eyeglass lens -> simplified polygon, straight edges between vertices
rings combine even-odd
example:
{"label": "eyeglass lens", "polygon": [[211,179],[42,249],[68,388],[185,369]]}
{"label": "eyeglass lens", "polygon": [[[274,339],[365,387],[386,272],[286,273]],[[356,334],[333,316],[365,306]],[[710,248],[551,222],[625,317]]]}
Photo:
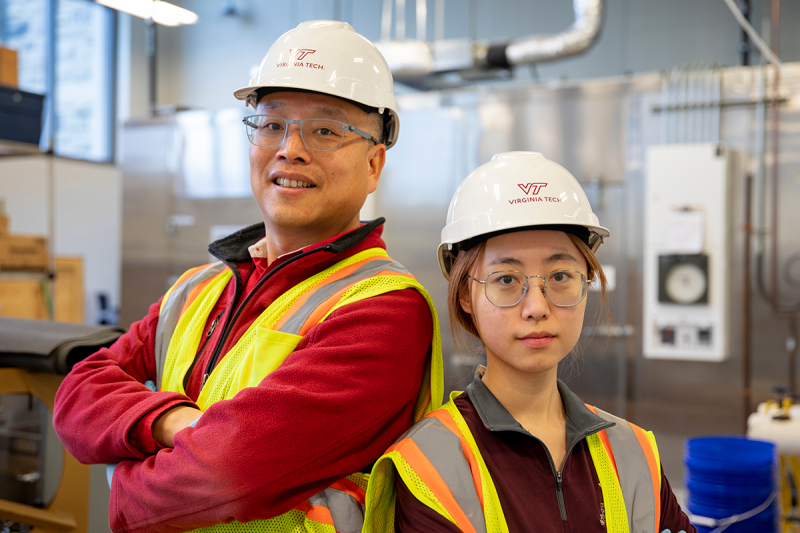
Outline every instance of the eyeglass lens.
{"label": "eyeglass lens", "polygon": [[[582,301],[586,293],[586,279],[584,275],[578,272],[570,271],[555,271],[545,276],[544,288],[545,293],[552,303],[558,306],[571,306],[576,305]],[[502,271],[490,274],[485,281],[485,290],[486,296],[492,304],[503,307],[516,305],[523,297],[525,293],[525,288],[529,281],[523,273],[516,271]]]}
{"label": "eyeglass lens", "polygon": [[[335,151],[341,146],[344,135],[344,125],[337,121],[322,119],[310,119],[302,121],[301,128],[301,135],[306,147],[313,150],[324,151]],[[281,145],[286,135],[287,125],[285,119],[276,116],[260,115],[246,117],[245,123],[248,137],[253,144],[264,147],[273,147]]]}

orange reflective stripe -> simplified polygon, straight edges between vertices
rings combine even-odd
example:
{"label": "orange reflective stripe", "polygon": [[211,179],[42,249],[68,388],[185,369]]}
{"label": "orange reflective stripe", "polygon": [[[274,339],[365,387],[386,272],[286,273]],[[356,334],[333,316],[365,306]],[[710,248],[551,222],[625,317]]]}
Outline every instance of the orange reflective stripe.
{"label": "orange reflective stripe", "polygon": [[357,500],[360,504],[365,504],[366,491],[355,483],[346,478],[342,478],[332,484],[329,488],[343,492],[348,494]]}
{"label": "orange reflective stripe", "polygon": [[[601,441],[610,459],[615,471],[617,479],[619,483],[619,474],[618,469],[612,448],[609,441],[606,431],[602,429],[598,434]],[[593,412],[596,416],[598,414],[596,409],[593,405],[585,404],[587,408]]]}
{"label": "orange reflective stripe", "polygon": [[409,466],[434,494],[439,502],[454,520],[457,527],[464,533],[477,533],[464,512],[458,504],[449,488],[436,469],[412,439],[405,438],[390,448],[387,452],[396,449],[401,453],[402,457]]}
{"label": "orange reflective stripe", "polygon": [[[309,330],[320,322],[321,320],[330,310],[339,301],[346,291],[350,289],[350,285],[338,291],[329,298],[319,304],[308,317],[298,332],[298,335],[305,336]],[[277,324],[274,329],[278,329]],[[288,316],[288,313],[283,316]]]}
{"label": "orange reflective stripe", "polygon": [[457,435],[461,443],[462,449],[470,467],[471,473],[475,487],[482,509],[484,508],[484,503],[483,486],[478,463],[472,450],[469,444],[460,431],[452,417],[446,410],[441,409],[427,415],[437,418],[441,422],[452,432]]}
{"label": "orange reflective stripe", "polygon": [[383,255],[368,258],[343,268],[335,272],[315,287],[299,297],[294,303],[273,326],[273,330],[279,330],[282,326],[318,289],[345,277],[365,264],[374,260],[388,260],[388,256]]}
{"label": "orange reflective stripe", "polygon": [[[310,329],[319,323],[340,300],[345,293],[353,286],[349,285],[338,291],[317,306],[304,323],[297,334],[304,337]],[[413,278],[411,274],[406,274],[390,271],[381,271],[381,272],[371,276],[373,278],[384,275],[395,275]],[[321,284],[313,290],[308,292],[303,298],[305,300],[312,293],[323,285]],[[273,329],[279,329],[280,326],[277,322]],[[288,317],[289,311],[283,316]],[[377,259],[381,259],[379,256]],[[283,318],[279,322],[283,321]]]}
{"label": "orange reflective stripe", "polygon": [[306,516],[309,520],[334,526],[334,522],[329,509],[325,506],[311,505],[307,500],[305,500],[294,508],[305,513]]}
{"label": "orange reflective stripe", "polygon": [[194,301],[206,286],[215,281],[217,277],[224,274],[227,270],[223,270],[223,271],[198,284],[194,287],[191,290],[188,294],[185,302],[181,310],[180,315],[182,317],[187,309]]}
{"label": "orange reflective stripe", "polygon": [[163,298],[163,300],[166,300],[174,289],[184,282],[186,279],[209,266],[211,264],[207,264],[196,267],[190,269],[183,273],[167,292]]}
{"label": "orange reflective stripe", "polygon": [[644,430],[634,424],[629,422],[630,427],[632,428],[646,457],[651,474],[653,485],[653,491],[655,502],[655,531],[660,531],[660,515],[661,511],[659,466],[656,461],[655,455],[651,446],[650,442],[645,433]]}

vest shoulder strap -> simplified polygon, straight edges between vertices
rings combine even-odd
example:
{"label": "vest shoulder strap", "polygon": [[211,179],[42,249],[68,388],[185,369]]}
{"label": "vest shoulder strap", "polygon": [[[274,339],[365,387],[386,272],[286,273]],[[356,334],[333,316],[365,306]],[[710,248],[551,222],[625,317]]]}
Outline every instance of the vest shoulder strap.
{"label": "vest shoulder strap", "polygon": [[177,327],[179,320],[187,307],[193,303],[202,292],[210,283],[223,277],[230,277],[231,272],[221,261],[191,269],[182,275],[163,297],[158,318],[154,348],[157,390],[161,390],[166,360],[170,342]]}
{"label": "vest shoulder strap", "polygon": [[[418,500],[452,522],[463,532],[478,533],[509,533],[493,482],[468,426],[452,400],[461,393],[455,391],[446,405],[428,415],[399,439],[376,464],[367,491],[367,512],[365,532],[390,531],[394,523],[387,523],[387,512],[393,513],[395,502],[394,476],[396,472]],[[452,450],[461,450],[461,454],[454,454]]]}
{"label": "vest shoulder strap", "polygon": [[[625,507],[629,529],[633,533],[660,533],[661,497],[661,473],[659,456],[654,436],[635,425],[602,410],[590,406],[591,410],[605,420],[616,424],[596,434],[617,474],[618,481]],[[596,467],[600,466],[595,459]]]}

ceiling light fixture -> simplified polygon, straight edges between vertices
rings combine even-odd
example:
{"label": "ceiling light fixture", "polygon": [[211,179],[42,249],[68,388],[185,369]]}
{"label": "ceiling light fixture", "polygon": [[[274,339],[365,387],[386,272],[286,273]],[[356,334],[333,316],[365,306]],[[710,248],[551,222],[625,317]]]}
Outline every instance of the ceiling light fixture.
{"label": "ceiling light fixture", "polygon": [[193,12],[164,1],[156,0],[95,0],[98,4],[142,18],[149,19],[156,23],[167,26],[176,26],[193,24],[198,21],[198,16]]}

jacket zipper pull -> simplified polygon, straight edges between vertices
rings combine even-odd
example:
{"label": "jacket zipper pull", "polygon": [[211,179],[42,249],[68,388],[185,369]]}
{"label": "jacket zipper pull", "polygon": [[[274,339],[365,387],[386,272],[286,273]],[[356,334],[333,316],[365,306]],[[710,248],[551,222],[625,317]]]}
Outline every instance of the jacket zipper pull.
{"label": "jacket zipper pull", "polygon": [[210,338],[214,331],[216,326],[218,323],[223,313],[221,313],[213,320],[211,325],[206,335],[206,336]]}

